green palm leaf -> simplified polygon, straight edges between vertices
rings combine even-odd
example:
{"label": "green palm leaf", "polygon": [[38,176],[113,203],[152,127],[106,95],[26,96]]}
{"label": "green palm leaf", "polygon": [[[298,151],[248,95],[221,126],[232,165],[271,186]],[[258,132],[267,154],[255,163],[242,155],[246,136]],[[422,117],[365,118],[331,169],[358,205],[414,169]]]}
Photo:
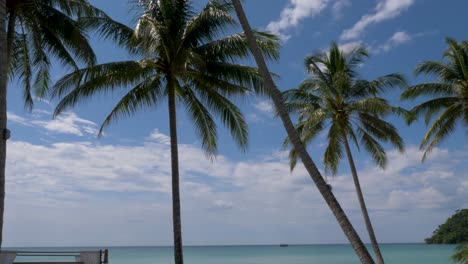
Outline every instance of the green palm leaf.
{"label": "green palm leaf", "polygon": [[[447,38],[446,42],[448,47],[444,54],[445,61],[427,61],[422,63],[416,67],[415,73],[433,75],[437,78],[437,81],[418,84],[410,87],[402,93],[401,98],[407,100],[422,97],[430,97],[427,100],[413,107],[411,111],[414,116],[425,116],[425,121],[429,128],[424,137],[420,146],[424,152],[422,160],[426,159],[433,148],[454,132],[459,120],[464,120],[463,125],[468,128],[468,116],[467,112],[468,100],[468,49],[465,41],[460,43],[453,39]],[[434,119],[433,123],[428,125]]]}
{"label": "green palm leaf", "polygon": [[[323,131],[327,131],[326,146],[323,156],[323,163],[326,172],[337,173],[339,165],[346,153],[361,208],[370,237],[379,262],[383,263],[383,261],[368,214],[362,193],[350,146],[350,142],[354,143],[358,151],[364,146],[364,150],[369,153],[376,164],[380,167],[385,168],[387,161],[386,153],[381,143],[389,143],[402,152],[404,148],[404,144],[395,127],[383,119],[392,113],[403,116],[410,122],[413,118],[411,113],[402,108],[391,105],[388,101],[378,96],[393,88],[406,86],[406,79],[401,74],[388,74],[369,81],[358,78],[357,69],[369,55],[364,48],[359,47],[347,53],[342,51],[336,43],[332,43],[329,50],[316,52],[305,58],[305,64],[310,76],[296,88],[288,90],[283,93],[287,110],[298,115],[298,122],[296,128],[304,143],[309,144]],[[289,155],[291,170],[296,166],[298,157],[295,149],[290,149]],[[284,147],[291,148],[289,139],[285,139]]]}

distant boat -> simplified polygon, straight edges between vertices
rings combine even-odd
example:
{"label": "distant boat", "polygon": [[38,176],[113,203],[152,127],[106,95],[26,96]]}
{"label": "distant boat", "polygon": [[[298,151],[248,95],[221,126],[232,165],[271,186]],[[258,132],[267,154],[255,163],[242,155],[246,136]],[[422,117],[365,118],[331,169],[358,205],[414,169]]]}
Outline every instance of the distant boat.
{"label": "distant boat", "polygon": [[280,247],[288,247],[290,245],[286,244],[280,244]]}

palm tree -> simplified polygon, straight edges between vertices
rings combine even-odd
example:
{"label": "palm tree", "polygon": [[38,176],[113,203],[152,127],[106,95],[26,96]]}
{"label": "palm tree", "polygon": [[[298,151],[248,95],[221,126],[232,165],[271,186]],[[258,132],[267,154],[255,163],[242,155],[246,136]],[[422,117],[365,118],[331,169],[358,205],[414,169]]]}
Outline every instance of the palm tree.
{"label": "palm tree", "polygon": [[270,94],[279,116],[282,121],[288,136],[291,140],[291,143],[296,151],[298,156],[302,161],[311,178],[314,182],[328,206],[334,215],[338,223],[354,249],[362,264],[372,264],[374,262],[367,249],[341,207],[311,158],[306,149],[290,118],[281,92],[276,86],[269,71],[264,58],[258,45],[257,44],[256,37],[250,26],[242,6],[240,0],[232,0],[239,20],[245,32],[248,42],[260,71],[265,86]]}
{"label": "palm tree", "polygon": [[6,4],[5,0],[0,0],[0,138],[0,205],[0,250],[1,250],[3,234],[3,217],[4,211],[5,189],[5,174],[6,152],[6,140],[5,135],[7,120],[6,98],[7,76],[6,41],[5,23],[6,19]]}
{"label": "palm tree", "polygon": [[[178,148],[176,102],[184,106],[195,127],[196,132],[201,139],[203,149],[209,156],[217,153],[217,130],[214,117],[219,118],[222,124],[227,127],[234,139],[241,149],[247,148],[247,126],[240,111],[229,99],[235,96],[241,96],[254,91],[263,92],[262,82],[256,68],[235,63],[240,59],[247,59],[250,55],[245,36],[241,34],[220,37],[225,30],[230,30],[237,24],[231,14],[232,4],[223,0],[210,0],[199,13],[195,12],[190,1],[180,0],[140,0],[139,4],[143,11],[135,30],[118,23],[93,19],[84,22],[88,27],[96,29],[103,35],[114,39],[142,59],[135,61],[124,61],[102,64],[76,71],[64,77],[56,83],[53,90],[55,96],[63,97],[55,111],[55,115],[85,99],[95,94],[114,90],[130,88],[113,109],[102,124],[100,132],[113,121],[147,107],[157,107],[166,98],[168,103],[171,155],[174,250],[175,264],[183,264],[182,238],[180,208]],[[267,57],[274,59],[278,57],[279,44],[277,37],[257,31],[258,43]]]}
{"label": "palm tree", "polygon": [[[359,150],[361,144],[380,167],[384,168],[387,162],[385,150],[379,141],[389,142],[401,151],[404,151],[404,144],[395,127],[381,118],[393,112],[402,113],[402,109],[390,105],[385,99],[377,96],[388,88],[404,86],[406,82],[401,75],[395,74],[386,75],[371,81],[358,79],[356,69],[368,55],[367,51],[362,47],[356,48],[347,54],[341,51],[336,43],[333,43],[327,52],[318,52],[305,58],[305,65],[311,75],[296,89],[291,89],[284,92],[286,105],[290,111],[298,114],[299,121],[296,127],[304,143],[309,144],[323,130],[328,129],[328,143],[324,153],[323,160],[325,170],[336,174],[339,164],[343,157],[343,148],[349,163],[360,206],[373,247],[379,263],[384,263],[372,226],[361,189],[355,164],[350,147],[350,141],[354,143]],[[291,171],[295,167],[297,160],[297,153],[293,148],[290,153]],[[287,138],[284,145],[289,146],[290,142]]]}
{"label": "palm tree", "polygon": [[[90,5],[87,0],[20,0],[1,1],[2,5],[0,10],[2,37],[1,48],[2,56],[0,82],[0,127],[4,135],[8,135],[6,128],[6,100],[7,78],[16,79],[23,84],[25,107],[32,110],[33,102],[32,90],[40,97],[47,91],[50,81],[49,70],[51,66],[51,60],[57,60],[66,66],[78,69],[77,63],[82,62],[90,65],[95,62],[95,56],[89,44],[83,29],[76,20],[80,16],[94,16],[107,17],[104,13]],[[5,188],[6,137],[2,137],[0,145],[0,247],[2,240]]]}
{"label": "palm tree", "polygon": [[437,117],[430,126],[420,145],[420,149],[424,151],[422,159],[424,161],[433,148],[439,144],[453,132],[458,124],[462,124],[465,128],[468,127],[468,42],[463,42],[459,43],[455,40],[451,38],[446,39],[448,47],[443,56],[447,62],[433,61],[425,61],[418,65],[415,70],[415,74],[424,74],[434,75],[438,81],[418,84],[410,87],[402,93],[401,99],[415,99],[422,96],[430,97],[430,99],[415,106],[411,111],[417,116],[424,115],[426,126],[436,115]]}
{"label": "palm tree", "polygon": [[464,244],[460,244],[456,247],[456,251],[454,255],[451,258],[453,262],[461,264],[468,264],[468,244],[466,243]]}

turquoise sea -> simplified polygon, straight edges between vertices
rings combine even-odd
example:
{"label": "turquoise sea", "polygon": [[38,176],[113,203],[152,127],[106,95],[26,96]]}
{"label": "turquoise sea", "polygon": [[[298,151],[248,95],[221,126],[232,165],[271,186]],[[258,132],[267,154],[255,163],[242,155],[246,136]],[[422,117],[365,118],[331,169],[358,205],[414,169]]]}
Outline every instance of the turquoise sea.
{"label": "turquoise sea", "polygon": [[[184,262],[188,264],[354,264],[359,262],[357,257],[349,245],[290,245],[284,248],[277,245],[270,245],[266,246],[192,246],[184,247]],[[453,254],[454,246],[450,245],[401,244],[384,244],[380,246],[387,264],[444,264],[451,263],[449,258]],[[172,247],[109,247],[110,264],[173,264]],[[96,248],[14,248],[24,250],[41,250],[45,251],[66,250],[95,249]],[[26,259],[18,257],[17,261],[35,261],[47,259],[30,258]],[[48,258],[49,261],[70,261],[71,259]]]}

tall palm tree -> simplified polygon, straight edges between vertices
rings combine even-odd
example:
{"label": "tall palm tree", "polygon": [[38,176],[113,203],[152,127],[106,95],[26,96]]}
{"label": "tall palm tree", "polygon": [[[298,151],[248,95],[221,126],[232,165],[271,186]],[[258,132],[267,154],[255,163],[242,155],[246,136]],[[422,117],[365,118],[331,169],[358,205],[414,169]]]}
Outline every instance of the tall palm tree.
{"label": "tall palm tree", "polygon": [[[57,60],[66,66],[78,69],[78,63],[85,63],[91,66],[95,61],[95,56],[89,44],[83,29],[76,20],[81,15],[107,17],[104,13],[90,5],[87,0],[3,0],[0,11],[2,39],[0,44],[2,56],[0,79],[0,129],[6,132],[6,115],[7,109],[6,100],[7,78],[16,79],[22,83],[25,105],[30,110],[33,105],[33,99],[32,92],[39,96],[43,95],[48,88],[50,81],[49,71],[52,60]],[[0,145],[0,247],[2,240],[5,186],[6,137],[2,137]]]}
{"label": "tall palm tree", "polygon": [[[214,117],[219,118],[222,124],[227,127],[238,146],[244,150],[247,146],[247,126],[240,111],[230,100],[233,96],[241,96],[254,91],[263,92],[262,83],[256,68],[236,63],[241,59],[247,59],[250,54],[244,34],[237,34],[221,37],[225,31],[230,30],[236,25],[235,19],[231,16],[232,4],[223,0],[210,0],[198,14],[193,8],[190,1],[182,0],[139,0],[143,13],[138,19],[136,29],[133,30],[121,24],[104,22],[100,19],[90,19],[85,23],[88,27],[95,28],[106,37],[113,38],[142,59],[135,61],[124,61],[107,63],[76,71],[59,80],[54,87],[54,96],[63,97],[56,109],[56,114],[95,94],[120,89],[129,89],[103,122],[100,132],[113,121],[147,107],[157,107],[166,98],[168,103],[171,155],[174,250],[175,264],[183,264],[182,238],[180,208],[178,148],[176,102],[183,106],[193,122],[197,133],[201,139],[203,149],[209,156],[217,152],[217,130]],[[258,43],[265,55],[273,59],[278,57],[279,44],[277,37],[257,31]]]}
{"label": "tall palm tree", "polygon": [[433,118],[437,116],[433,123],[431,124],[420,145],[420,149],[425,151],[422,158],[423,162],[427,157],[431,150],[451,134],[459,124],[467,128],[468,126],[468,42],[463,42],[459,43],[455,40],[451,38],[446,39],[448,47],[443,56],[446,60],[445,62],[435,61],[425,61],[418,65],[415,70],[415,74],[426,74],[435,76],[437,81],[418,84],[410,87],[402,93],[401,98],[406,100],[413,99],[424,96],[430,99],[415,106],[411,111],[417,116],[424,116],[426,124],[429,124]]}
{"label": "tall palm tree", "polygon": [[[370,219],[359,181],[357,171],[349,143],[353,142],[358,149],[362,145],[379,166],[384,168],[387,162],[385,150],[379,141],[391,143],[400,151],[404,151],[404,144],[395,127],[381,118],[393,112],[402,113],[401,109],[391,105],[384,99],[378,96],[388,88],[405,86],[405,80],[401,75],[395,74],[386,75],[371,81],[359,79],[355,68],[369,55],[363,47],[356,48],[347,54],[341,51],[336,43],[332,43],[330,49],[326,52],[321,51],[305,58],[305,65],[310,75],[298,88],[285,91],[284,94],[286,105],[290,111],[298,114],[298,122],[296,128],[305,144],[309,144],[322,130],[328,130],[327,143],[323,158],[325,169],[336,175],[339,164],[343,157],[343,148],[348,160],[361,209],[372,244],[379,263],[384,263]],[[290,151],[291,171],[295,167],[297,160],[297,153],[294,148]],[[285,145],[290,146],[290,140],[286,138]]]}
{"label": "tall palm tree", "polygon": [[277,110],[278,114],[282,121],[288,136],[291,140],[292,145],[297,152],[299,157],[302,161],[311,178],[314,182],[325,201],[334,215],[338,223],[354,249],[362,264],[373,264],[374,262],[367,249],[341,207],[308,153],[305,146],[295,128],[290,118],[281,92],[276,86],[269,71],[259,46],[256,41],[256,37],[250,26],[244,11],[240,0],[232,0],[239,20],[246,35],[248,42],[260,71],[265,87],[269,93]]}
{"label": "tall palm tree", "polygon": [[6,140],[5,135],[7,120],[6,98],[7,94],[6,87],[7,89],[7,74],[6,43],[6,33],[5,29],[6,13],[6,0],[0,0],[0,250],[1,250],[3,234],[3,217],[4,211],[5,189],[5,174],[6,152]]}

